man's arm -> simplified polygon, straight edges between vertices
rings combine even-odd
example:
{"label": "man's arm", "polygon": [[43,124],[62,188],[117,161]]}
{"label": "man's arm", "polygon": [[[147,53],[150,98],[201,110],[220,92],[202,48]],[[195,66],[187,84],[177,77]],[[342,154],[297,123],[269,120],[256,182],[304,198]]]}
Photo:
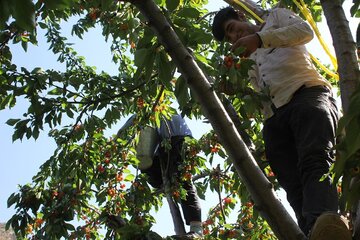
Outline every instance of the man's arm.
{"label": "man's arm", "polygon": [[256,32],[255,34],[251,34],[247,36],[243,37],[239,39],[232,45],[231,50],[231,51],[235,51],[238,47],[245,47],[245,51],[239,55],[241,56],[239,57],[249,57],[252,53],[256,51],[257,48],[261,47],[262,43],[260,36]]}
{"label": "man's arm", "polygon": [[311,41],[313,37],[313,32],[310,26],[298,16],[289,10],[283,8],[279,8],[274,10],[273,15],[274,21],[278,24],[278,28],[274,29],[265,29],[257,33],[260,37],[262,41],[262,47],[267,48],[286,47],[290,47],[305,44]]}

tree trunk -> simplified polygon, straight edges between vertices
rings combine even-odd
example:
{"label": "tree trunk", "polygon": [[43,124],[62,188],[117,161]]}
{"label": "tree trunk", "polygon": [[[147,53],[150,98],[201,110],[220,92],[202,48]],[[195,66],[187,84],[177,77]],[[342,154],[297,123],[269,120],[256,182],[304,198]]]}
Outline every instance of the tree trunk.
{"label": "tree trunk", "polygon": [[[360,75],[359,66],[357,60],[356,49],[356,45],[350,30],[348,20],[347,20],[340,0],[320,0],[333,41],[338,64],[338,71],[340,79],[340,86],[342,106],[345,115],[347,114],[351,96],[358,87],[360,79]],[[352,210],[354,234],[355,234],[354,239],[360,239],[360,201],[358,201],[357,206],[355,205]]]}
{"label": "tree trunk", "polygon": [[208,118],[213,128],[221,140],[224,147],[231,158],[238,173],[243,182],[246,186],[254,201],[255,205],[264,219],[267,221],[274,232],[279,239],[294,240],[305,239],[304,235],[281,203],[277,198],[271,184],[257,165],[253,157],[244,143],[230,118],[210,84],[190,53],[186,49],[157,6],[152,0],[132,0],[131,2],[137,7],[146,18],[150,26],[157,35],[163,45],[172,58],[192,90],[196,95],[197,99],[200,103],[205,116]]}
{"label": "tree trunk", "polygon": [[356,45],[350,30],[348,20],[347,20],[340,0],[321,0],[321,3],[333,41],[334,46],[338,64],[338,71],[340,79],[340,87],[342,104],[343,110],[346,114],[349,106],[350,98],[353,93],[358,85],[360,80],[360,75],[359,66],[357,61],[356,50]]}

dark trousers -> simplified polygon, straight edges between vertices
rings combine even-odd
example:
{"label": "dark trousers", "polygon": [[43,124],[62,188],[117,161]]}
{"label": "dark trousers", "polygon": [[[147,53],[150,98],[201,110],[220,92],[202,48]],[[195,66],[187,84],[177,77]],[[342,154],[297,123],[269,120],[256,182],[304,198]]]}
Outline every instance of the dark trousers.
{"label": "dark trousers", "polygon": [[287,193],[287,198],[295,213],[298,221],[299,226],[305,234],[308,234],[319,215],[325,211],[337,212],[338,208],[338,199],[336,187],[332,185],[329,178],[320,182],[321,177],[329,171],[329,166],[333,163],[334,159],[333,149],[338,118],[338,111],[334,100],[330,91],[324,87],[320,86],[304,88],[302,88],[295,93],[291,101],[287,104],[277,109],[274,108],[274,115],[265,121],[263,133],[267,158],[273,171],[277,177],[278,182]]}
{"label": "dark trousers", "polygon": [[184,136],[175,136],[171,138],[171,147],[170,151],[166,151],[165,148],[161,147],[159,149],[153,160],[153,164],[150,168],[143,171],[148,175],[149,179],[149,183],[152,187],[156,188],[160,188],[163,184],[160,160],[164,161],[166,166],[169,162],[168,175],[169,180],[174,176],[176,176],[178,181],[187,192],[186,199],[181,199],[181,204],[183,212],[184,217],[187,225],[189,225],[191,221],[201,221],[201,209],[199,199],[195,188],[191,181],[182,181],[179,172],[178,167],[183,161],[182,155],[181,153],[184,140]]}

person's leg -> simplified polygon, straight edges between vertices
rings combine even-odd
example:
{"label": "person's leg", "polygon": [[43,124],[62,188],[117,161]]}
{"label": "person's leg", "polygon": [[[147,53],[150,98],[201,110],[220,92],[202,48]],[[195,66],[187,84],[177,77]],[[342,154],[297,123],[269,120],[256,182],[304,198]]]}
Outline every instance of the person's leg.
{"label": "person's leg", "polygon": [[184,139],[184,137],[177,136],[172,138],[172,148],[170,152],[171,160],[171,165],[172,165],[171,169],[170,176],[177,176],[177,178],[182,187],[187,191],[186,199],[181,199],[181,204],[186,224],[191,226],[191,222],[197,223],[201,222],[201,211],[200,202],[195,188],[191,181],[181,181],[181,176],[179,176],[179,171],[178,166],[183,162],[182,153],[181,155],[182,150],[182,146]]}
{"label": "person's leg", "polygon": [[305,225],[305,221],[302,215],[302,203],[303,199],[302,186],[299,173],[297,168],[298,158],[294,139],[291,133],[290,128],[285,119],[283,119],[284,109],[279,109],[272,118],[266,120],[264,125],[263,134],[265,145],[266,156],[269,162],[270,166],[276,177],[281,187],[286,191],[287,199],[294,211],[297,218],[299,227],[304,231]]}
{"label": "person's leg", "polygon": [[154,188],[161,188],[162,184],[163,184],[161,170],[159,155],[160,154],[158,150],[153,159],[153,164],[147,169],[140,171],[148,176],[148,183]]}
{"label": "person's leg", "polygon": [[323,212],[337,212],[338,208],[338,198],[336,188],[331,182],[329,178],[319,181],[328,172],[330,166],[334,161],[333,150],[335,138],[335,134],[338,118],[338,114],[336,106],[329,92],[320,87],[314,87],[312,88],[306,88],[296,95],[292,101],[288,114],[292,132],[293,132],[299,158],[298,167],[303,187],[303,201],[302,212],[306,222],[304,233],[306,234],[310,231],[316,220]]}
{"label": "person's leg", "polygon": [[189,181],[187,182],[181,182],[182,186],[187,192],[187,194],[186,199],[182,199],[181,202],[182,207],[185,220],[187,225],[190,225],[191,222],[201,222],[201,211],[200,202],[195,188],[193,184]]}

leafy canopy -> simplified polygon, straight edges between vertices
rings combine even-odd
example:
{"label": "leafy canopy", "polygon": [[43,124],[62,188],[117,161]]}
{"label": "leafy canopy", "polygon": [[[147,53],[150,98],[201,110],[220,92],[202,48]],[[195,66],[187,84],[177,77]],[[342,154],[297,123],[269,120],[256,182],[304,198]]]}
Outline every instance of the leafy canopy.
{"label": "leafy canopy", "polygon": [[[185,191],[176,182],[170,187],[160,190],[151,189],[146,181],[146,176],[137,170],[138,161],[135,148],[141,126],[149,125],[158,126],[161,119],[166,118],[175,112],[174,105],[178,104],[178,111],[190,118],[202,118],[201,107],[196,101],[174,63],[149,27],[144,18],[130,2],[107,0],[78,1],[68,0],[15,0],[2,0],[0,4],[0,110],[14,107],[19,99],[26,99],[30,104],[22,119],[8,119],[7,124],[14,127],[13,141],[32,138],[37,139],[43,130],[58,144],[54,154],[43,164],[32,183],[22,186],[8,198],[8,206],[15,206],[16,212],[6,225],[13,228],[19,237],[34,237],[42,239],[108,238],[139,239],[145,236],[150,239],[162,239],[150,229],[155,221],[149,210],[161,208],[163,196],[167,194],[177,201],[185,197]],[[263,171],[276,186],[274,175],[265,160],[261,134],[261,117],[259,109],[264,95],[254,92],[247,79],[247,72],[253,63],[245,59],[239,59],[228,53],[229,45],[219,44],[212,39],[210,25],[213,14],[206,10],[207,0],[155,0],[184,44],[191,51],[202,70],[214,79],[213,87],[223,99],[227,98],[239,114],[242,129],[249,135],[255,146],[254,155]],[[187,180],[193,178],[200,197],[204,199],[207,191],[217,192],[220,200],[209,212],[204,224],[205,237],[209,239],[246,238],[251,236],[257,239],[275,239],[272,232],[253,207],[249,194],[233,169],[231,162],[214,132],[210,131],[198,139],[186,139],[185,149],[186,161],[180,166],[182,179]],[[94,68],[88,65],[62,34],[62,20],[76,19],[71,32],[81,40],[86,32],[96,27],[101,28],[105,40],[111,41],[112,61],[118,65],[118,75],[112,76],[105,72],[97,73]],[[43,29],[50,49],[58,58],[58,62],[65,66],[65,71],[37,68],[29,70],[13,62],[9,44],[20,44],[26,52],[28,44],[37,44],[39,28]],[[122,134],[116,135],[117,129],[113,129],[116,122],[137,112],[135,123]],[[315,20],[320,20],[321,6],[314,1],[306,1],[312,8]],[[230,223],[228,217],[233,210],[239,211],[236,222]],[[359,2],[355,0],[352,12],[356,16]],[[277,1],[263,1],[263,6],[273,6]],[[292,1],[282,1],[289,5],[294,8]],[[112,137],[105,133],[109,130],[113,132]]]}

